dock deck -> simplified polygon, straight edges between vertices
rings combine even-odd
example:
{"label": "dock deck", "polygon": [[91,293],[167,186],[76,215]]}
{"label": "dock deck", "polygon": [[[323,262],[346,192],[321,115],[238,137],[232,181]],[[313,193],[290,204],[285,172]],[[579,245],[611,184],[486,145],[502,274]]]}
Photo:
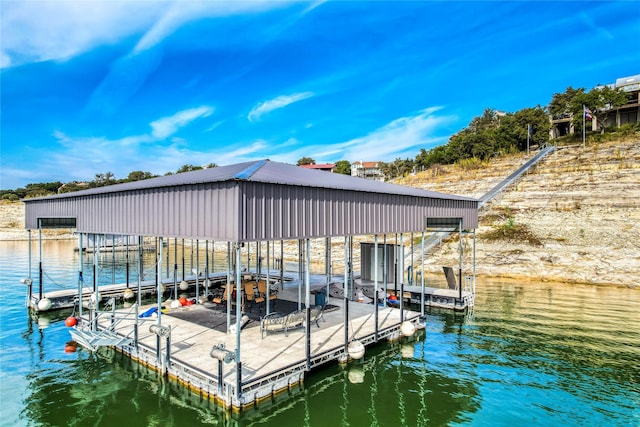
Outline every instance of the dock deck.
{"label": "dock deck", "polygon": [[[223,363],[222,382],[218,378],[219,361],[209,356],[213,346],[224,345],[225,349],[235,352],[237,335],[210,327],[212,319],[223,318],[226,326],[226,310],[211,303],[197,304],[170,310],[166,313],[161,314],[161,324],[171,328],[169,360],[165,340],[148,329],[157,323],[157,318],[138,319],[138,343],[133,342],[114,346],[134,360],[163,373],[194,391],[234,410],[241,410],[288,389],[302,382],[306,372],[316,367],[345,357],[345,341],[343,299],[329,298],[328,304],[333,310],[325,311],[318,325],[311,323],[310,344],[310,358],[306,359],[306,333],[303,327],[287,332],[271,332],[262,338],[259,322],[251,321],[240,332],[241,363]],[[399,309],[379,307],[378,316],[378,337],[375,333],[374,305],[349,302],[349,337],[359,341],[365,346],[378,340],[399,338],[402,321]],[[118,337],[131,337],[136,321],[130,309],[117,309],[114,317],[120,319],[112,329]],[[404,309],[405,320],[415,323],[419,321],[419,313]],[[111,321],[109,314],[98,321],[98,329],[108,329]],[[237,366],[241,366],[241,377],[237,377]],[[150,306],[139,307],[141,313]],[[278,301],[274,308],[278,311]]]}

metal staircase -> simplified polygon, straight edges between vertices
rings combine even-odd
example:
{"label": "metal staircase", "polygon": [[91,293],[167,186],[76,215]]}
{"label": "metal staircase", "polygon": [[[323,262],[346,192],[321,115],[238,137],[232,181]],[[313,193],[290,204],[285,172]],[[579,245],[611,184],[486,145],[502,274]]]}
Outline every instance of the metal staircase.
{"label": "metal staircase", "polygon": [[[70,333],[74,341],[91,351],[96,351],[99,347],[108,346],[116,346],[129,345],[133,340],[127,336],[123,336],[116,333],[115,329],[117,325],[127,318],[130,312],[125,314],[121,317],[116,318],[115,313],[115,299],[111,298],[105,306],[111,306],[111,311],[94,311],[95,318],[85,326],[84,322],[79,323],[79,325],[70,329]],[[108,327],[99,328],[99,318],[107,314],[111,316],[111,320]],[[131,309],[135,309],[137,304],[134,304]],[[94,325],[93,329],[90,324]]]}
{"label": "metal staircase", "polygon": [[[479,198],[479,203],[478,208],[481,209],[489,202],[508,187],[514,183],[520,177],[548,155],[554,152],[556,148],[555,146],[547,146],[499,183]],[[424,240],[424,252],[427,253],[440,243],[453,232],[458,230],[454,229],[437,229]],[[421,254],[422,248],[422,242],[413,247],[413,253]],[[405,262],[410,262],[411,251],[405,257]]]}
{"label": "metal staircase", "polygon": [[118,346],[131,344],[132,340],[131,338],[120,336],[110,329],[106,329],[99,331],[93,331],[89,329],[84,329],[77,328],[69,330],[74,341],[91,351],[95,351],[102,346]]}

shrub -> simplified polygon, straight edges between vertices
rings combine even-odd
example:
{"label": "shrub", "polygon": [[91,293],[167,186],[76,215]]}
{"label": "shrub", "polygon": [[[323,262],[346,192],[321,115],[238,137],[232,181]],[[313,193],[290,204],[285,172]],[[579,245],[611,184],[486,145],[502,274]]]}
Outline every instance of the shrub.
{"label": "shrub", "polygon": [[18,201],[19,200],[19,196],[17,194],[13,193],[7,193],[2,195],[2,200],[14,201]]}
{"label": "shrub", "polygon": [[483,167],[486,163],[481,160],[480,159],[475,157],[470,157],[472,158],[461,159],[456,162],[456,165],[464,170],[470,170],[479,169]]}

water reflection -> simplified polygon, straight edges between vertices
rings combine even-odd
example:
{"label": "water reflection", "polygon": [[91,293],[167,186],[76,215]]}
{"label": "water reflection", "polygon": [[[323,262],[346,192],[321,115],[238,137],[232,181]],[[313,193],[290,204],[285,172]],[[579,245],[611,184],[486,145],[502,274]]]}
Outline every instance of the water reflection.
{"label": "water reflection", "polygon": [[247,411],[238,418],[242,425],[289,425],[290,420],[297,419],[309,420],[303,425],[367,426],[371,425],[406,426],[444,425],[462,418],[463,414],[474,411],[477,407],[477,390],[473,382],[463,378],[452,378],[430,369],[428,364],[421,354],[425,347],[424,336],[410,343],[403,342],[383,343],[373,348],[368,348],[364,359],[343,367],[334,365],[314,371],[304,382],[303,392]]}
{"label": "water reflection", "polygon": [[[29,246],[26,241],[14,241],[0,242],[0,250],[13,260],[17,260],[20,264],[11,264],[18,274],[18,282],[20,278],[33,277],[34,294],[38,292],[40,284],[39,279],[39,263],[42,262],[43,276],[43,292],[77,288],[80,254],[76,250],[77,240],[43,240],[42,245],[42,261],[39,255],[39,244],[36,240],[31,242],[31,267],[28,262]],[[83,252],[82,265],[84,285],[91,288],[94,282],[99,286],[115,283],[129,283],[132,287],[137,284],[140,268],[142,266],[141,280],[150,280],[155,279],[157,258],[154,250],[146,250],[142,252],[142,262],[138,256],[138,250],[134,248],[128,251],[100,251],[95,254]],[[210,244],[208,261],[202,242],[199,249],[187,245],[183,248],[180,242],[177,247],[172,240],[163,250],[161,274],[162,279],[175,279],[179,282],[197,268],[202,272],[209,268],[209,273],[226,271],[227,260],[225,252],[219,250],[213,251]]]}

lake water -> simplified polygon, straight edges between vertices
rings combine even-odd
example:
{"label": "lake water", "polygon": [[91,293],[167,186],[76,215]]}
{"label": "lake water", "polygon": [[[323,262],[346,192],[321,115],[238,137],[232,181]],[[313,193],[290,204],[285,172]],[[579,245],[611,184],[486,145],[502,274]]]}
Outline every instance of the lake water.
{"label": "lake water", "polygon": [[[384,343],[368,349],[364,360],[342,367],[334,363],[309,374],[303,386],[246,412],[230,415],[211,402],[150,371],[112,350],[64,352],[70,335],[63,321],[71,312],[30,317],[24,305],[27,288],[18,281],[28,275],[28,242],[0,242],[0,288],[3,298],[0,313],[0,426],[201,426],[443,426],[640,426],[640,289],[537,283],[509,283],[478,280],[475,311],[465,315],[439,311],[428,311],[426,333],[410,341]],[[73,252],[74,242],[44,241],[45,290],[77,286],[78,255]],[[100,284],[125,277],[121,254],[114,260],[110,254],[101,254]],[[34,241],[32,275],[37,278],[38,248]],[[87,272],[93,256],[87,256]],[[146,266],[153,268],[153,259]]]}

